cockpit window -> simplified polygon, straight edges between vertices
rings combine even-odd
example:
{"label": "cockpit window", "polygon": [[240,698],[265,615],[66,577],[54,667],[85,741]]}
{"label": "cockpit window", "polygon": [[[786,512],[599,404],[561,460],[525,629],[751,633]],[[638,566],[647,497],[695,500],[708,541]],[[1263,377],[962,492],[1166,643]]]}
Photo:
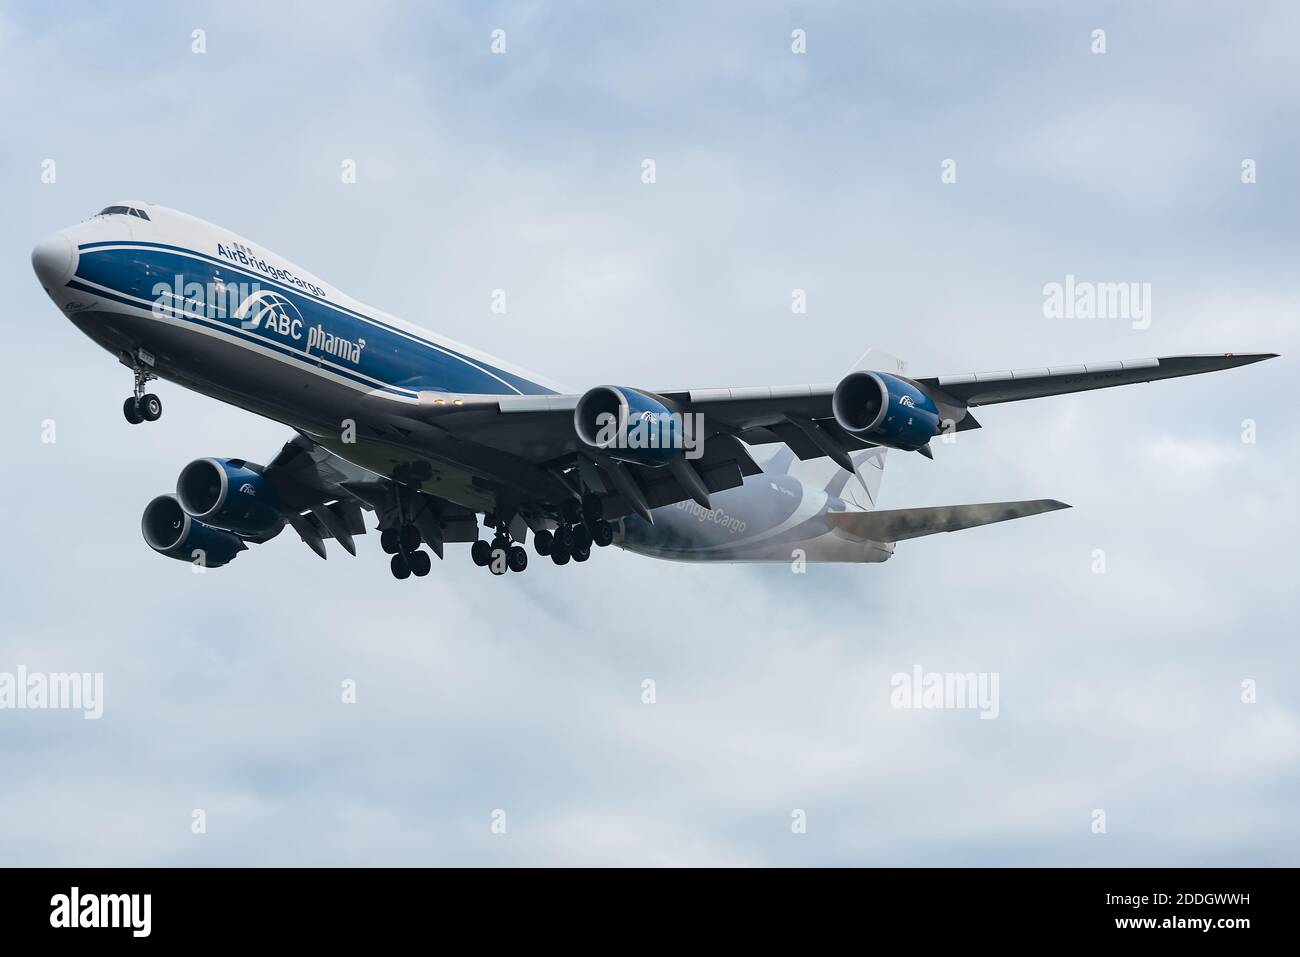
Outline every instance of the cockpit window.
{"label": "cockpit window", "polygon": [[117,214],[135,216],[144,220],[149,221],[151,217],[144,211],[139,209],[123,206],[109,206],[100,211],[99,215],[112,215]]}

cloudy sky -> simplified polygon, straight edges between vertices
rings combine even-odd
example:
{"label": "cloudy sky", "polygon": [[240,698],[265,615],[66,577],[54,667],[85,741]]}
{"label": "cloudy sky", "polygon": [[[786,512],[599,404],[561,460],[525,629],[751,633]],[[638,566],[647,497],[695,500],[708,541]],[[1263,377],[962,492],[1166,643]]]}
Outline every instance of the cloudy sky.
{"label": "cloudy sky", "polygon": [[[446,864],[1293,865],[1300,863],[1296,547],[1294,387],[1300,250],[1299,12],[1292,3],[1023,3],[488,4],[50,4],[0,6],[0,171],[6,201],[0,251],[8,373],[0,592],[0,670],[103,672],[105,715],[0,710],[0,864]],[[882,485],[887,508],[1055,496],[1073,510],[901,545],[889,564],[863,567],[679,567],[605,549],[588,563],[493,579],[454,546],[428,579],[394,582],[374,534],[322,563],[289,533],[202,577],[151,552],[139,538],[140,511],[195,456],[273,457],[287,429],[162,383],[163,420],[133,429],[120,416],[130,374],[65,321],[42,293],[27,259],[36,239],[126,197],[172,205],[252,237],[366,302],[580,388],[609,381],[654,388],[831,381],[869,345],[902,355],[918,376],[1194,352],[1278,351],[1283,359],[1212,376],[993,408],[934,461],[894,454]],[[890,677],[916,668],[999,674],[1000,716],[891,708]],[[1152,322],[1045,319],[1043,286],[1066,279],[1152,284]],[[791,314],[792,289],[807,290],[808,313]],[[495,288],[507,290],[507,315],[489,310]]]}

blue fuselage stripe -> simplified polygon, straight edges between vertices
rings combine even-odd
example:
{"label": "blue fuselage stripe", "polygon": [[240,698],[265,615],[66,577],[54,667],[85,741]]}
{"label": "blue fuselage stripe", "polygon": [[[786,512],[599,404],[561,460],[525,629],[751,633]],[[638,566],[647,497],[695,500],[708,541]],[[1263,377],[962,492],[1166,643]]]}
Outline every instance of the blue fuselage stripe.
{"label": "blue fuselage stripe", "polygon": [[[75,277],[104,288],[97,289],[71,282],[69,286],[147,311],[157,300],[170,316],[211,328],[294,359],[312,370],[320,367],[366,386],[408,396],[420,391],[441,391],[464,394],[553,394],[552,390],[505,370],[424,339],[371,317],[233,264],[182,247],[118,241],[83,244]],[[228,313],[226,301],[208,302],[206,290],[223,285],[252,284],[271,294],[275,304],[252,329]],[[204,290],[181,308],[170,308],[171,300],[154,294],[157,286],[183,297],[190,283]]]}
{"label": "blue fuselage stripe", "polygon": [[[174,318],[188,321],[263,348],[297,361],[301,365],[314,371],[318,368],[317,363],[302,352],[287,348],[265,337],[252,335],[241,330],[238,326],[211,320],[191,312],[166,306],[161,306],[167,315]],[[370,389],[413,399],[417,394],[410,390],[388,386],[331,364],[327,371],[353,381]],[[74,289],[144,311],[151,311],[153,307],[122,295],[106,292],[100,288],[89,286],[75,280],[67,284],[69,288]]]}

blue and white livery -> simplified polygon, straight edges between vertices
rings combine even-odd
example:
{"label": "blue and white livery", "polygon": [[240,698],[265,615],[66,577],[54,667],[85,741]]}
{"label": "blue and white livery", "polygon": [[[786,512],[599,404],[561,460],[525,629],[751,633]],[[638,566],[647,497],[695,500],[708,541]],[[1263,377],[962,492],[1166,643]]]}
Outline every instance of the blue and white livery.
{"label": "blue and white livery", "polygon": [[527,542],[558,565],[589,560],[593,548],[614,544],[653,557],[684,561],[880,562],[891,557],[896,542],[1066,508],[1052,499],[881,511],[876,505],[887,450],[933,456],[931,440],[948,432],[980,428],[970,409],[979,406],[1220,370],[1272,357],[1270,353],[1180,356],[986,374],[913,378],[898,359],[876,352],[836,383],[757,388],[649,389],[604,384],[573,394],[543,377],[360,303],[319,277],[238,234],[169,208],[126,201],[46,238],[32,252],[34,270],[51,299],[74,325],[133,371],[134,388],[122,411],[132,425],[158,419],[163,405],[148,383],[160,378],[284,423],[297,433],[267,465],[216,456],[184,466],[174,492],[154,497],[141,523],[146,543],[165,556],[218,567],[288,527],[323,558],[330,538],[351,553],[371,511],[395,577],[425,576],[447,543],[470,542],[473,560],[499,575],[528,566]]}

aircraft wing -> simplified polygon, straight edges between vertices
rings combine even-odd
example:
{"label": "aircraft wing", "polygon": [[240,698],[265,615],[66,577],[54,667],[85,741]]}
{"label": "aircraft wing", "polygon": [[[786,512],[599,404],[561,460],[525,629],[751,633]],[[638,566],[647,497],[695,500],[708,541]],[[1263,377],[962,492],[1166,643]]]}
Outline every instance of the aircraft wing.
{"label": "aircraft wing", "polygon": [[1219,355],[1190,355],[987,373],[942,376],[917,380],[927,390],[968,406],[979,406],[1153,381],[1227,369],[1275,357],[1275,354],[1226,354]]}
{"label": "aircraft wing", "polygon": [[[241,461],[271,484],[286,524],[323,559],[328,538],[355,554],[354,536],[365,532],[364,511],[374,511],[383,530],[412,524],[439,557],[444,543],[477,539],[480,511],[522,542],[527,530],[553,526],[561,508],[587,494],[598,495],[605,519],[636,513],[652,522],[651,510],[690,499],[709,508],[709,494],[742,485],[745,477],[763,472],[745,446],[782,442],[801,459],[826,456],[856,475],[851,453],[875,445],[840,426],[832,401],[840,384],[758,388],[648,391],[627,389],[672,412],[698,414],[704,424],[698,456],[673,453],[656,466],[586,442],[579,436],[576,418],[583,395],[456,395],[423,391],[415,403],[370,405],[357,423],[371,456],[360,456],[382,474],[332,452],[306,433],[299,433],[264,467]],[[927,397],[961,429],[979,428],[967,407],[1210,372],[1272,358],[1271,353],[1173,357],[983,374],[912,378],[881,370],[915,390],[916,403],[925,406]],[[1022,517],[1069,506],[1053,500],[1030,501],[830,515],[841,534],[865,540],[890,542]],[[442,465],[461,470],[467,481],[452,488],[425,485]],[[280,531],[279,526],[260,537],[240,536],[244,541],[263,542]]]}
{"label": "aircraft wing", "polygon": [[351,554],[356,555],[353,537],[366,532],[362,511],[375,508],[365,497],[349,489],[349,483],[378,478],[328,452],[301,435],[292,438],[261,472],[274,488],[284,506],[286,523],[296,531],[302,541],[322,558],[327,557],[324,541],[333,537]]}
{"label": "aircraft wing", "polygon": [[[334,539],[355,556],[354,536],[366,533],[363,511],[375,511],[382,522],[389,522],[398,503],[393,480],[349,462],[312,441],[308,436],[300,434],[287,442],[262,472],[286,508],[286,522],[319,557],[326,558],[325,540]],[[477,517],[473,512],[444,499],[429,495],[409,495],[406,504],[407,514],[440,558],[444,541],[473,541],[477,534]]]}
{"label": "aircraft wing", "polygon": [[[323,559],[328,557],[326,542],[332,539],[355,557],[355,536],[367,533],[364,512],[375,512],[380,528],[393,528],[412,523],[419,531],[422,539],[441,559],[445,542],[473,542],[478,536],[478,516],[474,510],[422,489],[418,482],[381,475],[345,459],[322,446],[300,431],[265,466],[244,460],[223,460],[258,473],[270,487],[281,520],[261,533],[217,532],[236,536],[244,543],[262,544],[277,536],[286,526],[293,529],[301,540]],[[524,532],[519,528],[515,536],[522,540]]]}
{"label": "aircraft wing", "polygon": [[[703,457],[684,466],[680,460],[660,468],[617,460],[580,440],[574,418],[583,395],[457,395],[423,392],[415,409],[406,413],[414,427],[430,428],[533,471],[534,489],[542,476],[553,476],[574,493],[583,486],[608,495],[607,516],[636,513],[646,517],[651,509],[691,498],[707,507],[708,493],[738,486],[746,477],[761,471],[744,446],[784,443],[801,459],[828,456],[847,471],[854,472],[850,453],[875,444],[839,425],[831,405],[838,383],[772,387],[639,391],[676,413],[699,413],[703,418]],[[1226,369],[1271,358],[1273,354],[1231,354],[1179,356],[1000,372],[913,378],[898,376],[931,399],[955,432],[980,427],[969,407],[1164,379]],[[514,504],[527,506],[526,497],[517,497]],[[917,450],[929,456],[928,444]]]}
{"label": "aircraft wing", "polygon": [[[650,391],[676,412],[704,414],[708,441],[719,435],[737,438],[750,445],[784,442],[802,459],[830,455],[838,461],[848,458],[846,453],[874,445],[843,430],[835,421],[831,405],[837,383],[772,387]],[[1274,354],[1231,354],[1178,356],[1010,371],[907,379],[929,395],[960,430],[981,427],[968,412],[968,407],[1049,396],[1222,370],[1271,358]],[[584,451],[572,424],[581,395],[458,396],[423,392],[417,417],[466,438],[518,456],[542,465]],[[729,448],[725,457],[734,460],[741,456]]]}

